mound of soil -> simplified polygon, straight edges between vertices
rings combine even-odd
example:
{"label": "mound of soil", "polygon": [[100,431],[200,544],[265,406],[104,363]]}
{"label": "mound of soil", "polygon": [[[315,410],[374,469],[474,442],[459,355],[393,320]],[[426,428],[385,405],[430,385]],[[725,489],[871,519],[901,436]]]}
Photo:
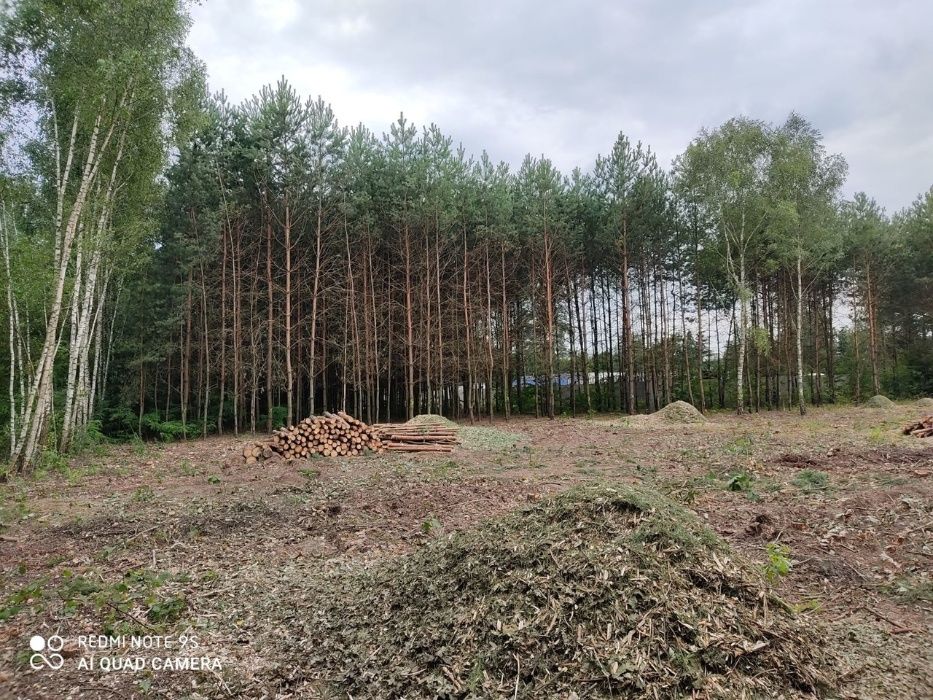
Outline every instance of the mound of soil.
{"label": "mound of soil", "polygon": [[916,405],[920,408],[925,408],[929,409],[933,408],[933,398],[925,397],[918,400]]}
{"label": "mound of soil", "polygon": [[469,531],[429,544],[414,553],[363,572],[335,574],[311,581],[313,602],[297,605],[293,614],[303,622],[302,638],[313,640],[294,660],[304,677],[317,678],[333,696],[430,698],[497,697],[811,697],[831,685],[831,662],[813,625],[796,622],[779,600],[764,594],[760,577],[730,554],[725,544],[683,509],[651,492],[601,486],[575,489]]}
{"label": "mound of soil", "polygon": [[701,423],[706,421],[706,418],[692,405],[684,401],[679,400],[669,404],[652,415],[652,418],[661,419],[669,422],[678,423]]}
{"label": "mound of soil", "polygon": [[419,414],[407,422],[407,424],[428,426],[439,425],[446,427],[457,427],[457,424],[441,415],[435,414]]}
{"label": "mound of soil", "polygon": [[885,396],[879,394],[872,397],[865,402],[864,407],[878,409],[886,409],[895,408],[895,403]]}

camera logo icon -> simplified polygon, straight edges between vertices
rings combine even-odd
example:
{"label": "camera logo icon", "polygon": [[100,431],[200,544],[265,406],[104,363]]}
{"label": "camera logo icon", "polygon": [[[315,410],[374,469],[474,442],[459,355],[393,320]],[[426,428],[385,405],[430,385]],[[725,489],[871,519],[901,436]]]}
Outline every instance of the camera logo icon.
{"label": "camera logo icon", "polygon": [[52,635],[47,639],[39,635],[35,635],[30,638],[29,646],[34,653],[30,656],[30,667],[37,671],[45,666],[53,670],[59,670],[64,664],[64,657],[59,653],[64,645],[64,641],[62,637],[58,635]]}

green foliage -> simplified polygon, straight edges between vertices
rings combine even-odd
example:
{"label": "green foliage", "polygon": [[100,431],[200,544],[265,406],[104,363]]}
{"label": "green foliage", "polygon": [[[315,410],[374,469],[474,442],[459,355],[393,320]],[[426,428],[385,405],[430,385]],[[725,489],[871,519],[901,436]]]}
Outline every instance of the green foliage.
{"label": "green foliage", "polygon": [[41,452],[39,462],[38,468],[40,472],[49,471],[64,473],[68,472],[69,466],[68,456],[60,454],[56,449],[46,449]]}
{"label": "green foliage", "polygon": [[186,430],[185,426],[181,421],[175,420],[171,420],[163,421],[158,412],[151,412],[143,415],[140,424],[142,431],[141,437],[145,439],[157,439],[163,442],[172,442],[182,439],[191,429]]}
{"label": "green foliage", "polygon": [[187,602],[184,596],[175,596],[152,602],[146,616],[151,622],[158,623],[169,623],[177,621],[182,615],[187,607]]}
{"label": "green foliage", "polygon": [[45,580],[38,580],[27,585],[15,592],[9,595],[0,608],[0,622],[7,622],[17,615],[26,605],[39,605],[44,595],[43,587]]}
{"label": "green foliage", "polygon": [[[362,126],[346,130],[323,98],[306,99],[284,78],[240,104],[205,95],[203,69],[185,45],[188,4],[167,0],[61,2],[24,0],[11,4],[1,36],[6,52],[1,90],[23,122],[0,130],[2,144],[22,141],[30,173],[0,173],[0,200],[9,204],[11,273],[0,276],[15,292],[23,317],[44,318],[54,272],[56,153],[75,118],[79,163],[99,111],[114,134],[101,163],[88,212],[103,207],[104,179],[116,162],[116,138],[123,138],[118,192],[99,245],[105,269],[119,269],[102,307],[101,328],[115,330],[114,346],[105,349],[107,399],[75,439],[77,450],[102,445],[103,437],[171,441],[231,428],[235,411],[266,412],[274,429],[287,423],[286,387],[298,387],[297,406],[332,408],[350,369],[338,329],[360,329],[348,321],[352,304],[383,319],[365,345],[366,401],[371,405],[375,386],[399,388],[378,407],[398,415],[414,394],[391,352],[431,358],[424,381],[451,395],[468,331],[512,352],[493,358],[492,401],[498,409],[549,413],[550,374],[586,369],[601,378],[555,408],[563,413],[623,409],[628,390],[615,373],[631,360],[635,376],[648,376],[652,354],[681,346],[691,361],[700,350],[694,319],[657,343],[598,326],[638,311],[618,301],[650,295],[643,310],[656,315],[658,280],[677,281],[663,292],[679,309],[699,309],[724,323],[738,310],[725,344],[707,342],[689,383],[680,361],[656,381],[684,400],[701,386],[724,407],[736,401],[738,337],[747,339],[751,368],[788,373],[794,364],[779,351],[798,324],[790,298],[799,292],[813,322],[802,324],[802,371],[823,373],[824,400],[866,388],[871,377],[865,333],[866,284],[871,276],[880,334],[880,382],[892,397],[933,393],[933,341],[929,339],[933,226],[933,189],[892,218],[865,194],[838,203],[846,161],[827,151],[821,134],[797,113],[775,125],[743,116],[699,132],[667,174],[650,147],[620,134],[594,165],[562,174],[546,156],[527,156],[516,171],[482,153],[472,158],[435,124],[421,129],[402,115],[381,138]],[[250,383],[224,381],[215,351],[231,347],[233,275],[241,298],[240,350],[254,345]],[[266,313],[283,311],[285,277],[292,279],[296,321],[290,348],[301,348],[297,378],[287,379],[282,329],[266,328]],[[837,357],[827,357],[825,338],[844,289],[861,317],[849,327],[837,328]],[[490,319],[463,313],[465,291],[488,296]],[[528,374],[509,392],[498,386],[505,363]],[[578,350],[583,316],[593,322],[591,348]],[[24,341],[35,358],[44,338],[34,327]],[[401,307],[405,288],[420,290],[404,313],[388,313]],[[354,269],[353,302],[339,283]],[[58,394],[69,351],[55,368]],[[10,416],[6,396],[0,398],[0,423]],[[499,303],[508,308],[509,324],[501,325]],[[69,271],[65,295],[78,279]],[[271,279],[264,279],[267,246]],[[724,366],[733,376],[717,381]]]}
{"label": "green foliage", "polygon": [[444,530],[442,523],[433,515],[422,522],[421,527],[422,533],[426,535],[438,537],[443,536]]}
{"label": "green foliage", "polygon": [[753,480],[753,476],[748,472],[742,471],[730,476],[726,483],[726,486],[729,491],[742,492],[750,492]]}
{"label": "green foliage", "polygon": [[102,429],[102,422],[99,420],[89,420],[87,424],[77,429],[70,450],[73,453],[92,452],[99,453],[108,440]]}
{"label": "green foliage", "polygon": [[758,327],[750,328],[749,330],[748,340],[751,348],[762,354],[766,354],[770,352],[770,338],[766,329]]}
{"label": "green foliage", "polygon": [[769,542],[766,546],[766,550],[767,560],[763,568],[763,573],[766,579],[770,584],[775,585],[790,573],[792,564],[789,558],[790,550],[788,546],[777,542]]}
{"label": "green foliage", "polygon": [[287,421],[287,407],[276,405],[271,408],[270,413],[272,421],[272,425],[275,430],[286,425]]}
{"label": "green foliage", "polygon": [[152,627],[143,627],[135,623],[132,614],[134,608],[143,607],[147,609],[146,617],[152,624],[170,624],[181,618],[187,608],[187,600],[181,595],[156,596],[157,591],[170,581],[187,582],[187,575],[181,572],[173,577],[167,572],[161,572],[145,569],[134,569],[124,574],[122,578],[114,582],[92,579],[75,574],[69,570],[63,571],[64,583],[57,589],[58,597],[62,600],[66,613],[73,614],[86,607],[95,610],[104,622],[102,633],[151,633]]}

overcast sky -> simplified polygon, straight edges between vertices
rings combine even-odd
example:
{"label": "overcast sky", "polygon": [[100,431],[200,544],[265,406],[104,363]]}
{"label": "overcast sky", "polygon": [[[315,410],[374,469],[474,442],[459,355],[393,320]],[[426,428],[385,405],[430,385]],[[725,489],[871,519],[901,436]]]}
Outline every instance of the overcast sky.
{"label": "overcast sky", "polygon": [[239,102],[284,74],[302,94],[325,97],[345,126],[361,122],[381,134],[401,112],[420,125],[435,123],[474,154],[486,149],[493,159],[518,164],[525,153],[548,155],[561,169],[590,168],[597,154],[608,152],[619,130],[650,145],[666,165],[703,127],[714,127],[735,114],[781,122],[792,109],[801,113],[823,132],[829,150],[844,154],[849,164],[848,193],[864,189],[890,211],[903,207],[933,183],[933,2],[917,0],[727,2],[575,1],[510,0],[457,2],[438,0],[205,0],[193,10],[192,48],[207,64],[210,86]]}

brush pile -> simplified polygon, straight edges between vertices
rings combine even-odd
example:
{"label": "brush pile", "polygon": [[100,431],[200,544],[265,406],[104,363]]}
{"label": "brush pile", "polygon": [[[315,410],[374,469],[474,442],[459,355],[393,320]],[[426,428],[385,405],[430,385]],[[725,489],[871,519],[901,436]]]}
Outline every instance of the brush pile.
{"label": "brush pile", "polygon": [[443,453],[452,452],[455,446],[460,443],[457,425],[441,416],[421,415],[404,424],[375,424],[374,428],[382,441],[384,448],[389,451],[422,452],[436,452]]}
{"label": "brush pile", "polygon": [[813,620],[797,620],[786,604],[769,594],[758,573],[685,510],[653,492],[601,486],[576,489],[471,530],[436,541],[407,556],[355,572],[335,572],[307,582],[304,591],[282,609],[301,638],[316,640],[291,660],[300,675],[323,685],[324,696],[434,698],[499,697],[674,698],[819,697],[833,684],[833,662]]}
{"label": "brush pile", "polygon": [[902,430],[904,435],[911,435],[922,438],[933,436],[933,415],[929,415],[917,421],[912,422],[904,426]]}

